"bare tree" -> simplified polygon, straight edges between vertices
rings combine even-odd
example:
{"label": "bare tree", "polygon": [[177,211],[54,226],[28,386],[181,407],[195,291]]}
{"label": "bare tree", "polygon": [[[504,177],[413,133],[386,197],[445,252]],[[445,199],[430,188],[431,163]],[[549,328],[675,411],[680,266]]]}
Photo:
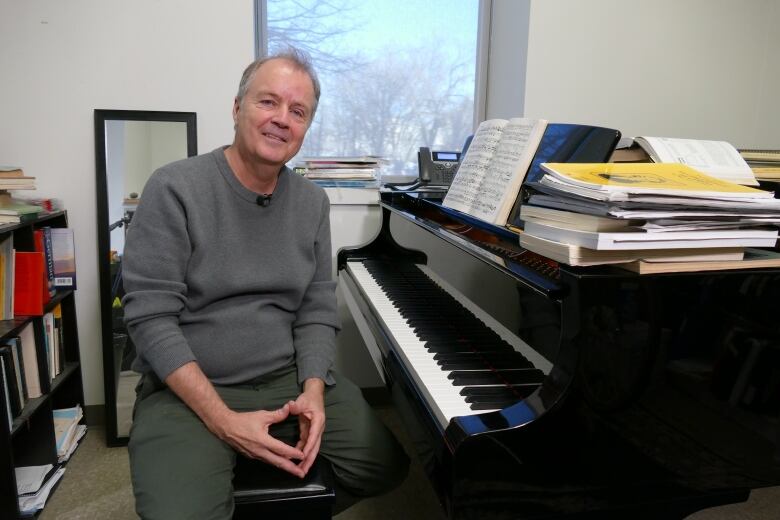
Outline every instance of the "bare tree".
{"label": "bare tree", "polygon": [[338,51],[343,38],[362,23],[354,12],[354,4],[352,0],[341,0],[337,2],[330,0],[287,0],[274,4],[274,9],[269,14],[267,24],[267,34],[269,49],[273,50],[291,46],[304,51],[310,55],[318,71],[325,73],[337,73],[354,69],[362,65],[353,57]]}

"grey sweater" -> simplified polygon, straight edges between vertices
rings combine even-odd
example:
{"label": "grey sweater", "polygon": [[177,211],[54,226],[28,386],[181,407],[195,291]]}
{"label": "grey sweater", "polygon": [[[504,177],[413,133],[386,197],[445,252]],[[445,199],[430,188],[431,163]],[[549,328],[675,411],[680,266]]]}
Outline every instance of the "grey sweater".
{"label": "grey sweater", "polygon": [[214,384],[236,384],[293,364],[297,366],[299,382],[315,376],[333,384],[329,372],[335,355],[335,333],[338,328],[334,282],[331,273],[331,252],[328,198],[321,188],[283,167],[269,206],[259,207],[256,194],[241,185],[228,165],[222,148],[210,153],[173,163],[157,170],[148,181],[128,231],[123,263],[125,321],[138,353],[134,368],[142,372],[154,371],[162,380],[181,365],[194,360]]}

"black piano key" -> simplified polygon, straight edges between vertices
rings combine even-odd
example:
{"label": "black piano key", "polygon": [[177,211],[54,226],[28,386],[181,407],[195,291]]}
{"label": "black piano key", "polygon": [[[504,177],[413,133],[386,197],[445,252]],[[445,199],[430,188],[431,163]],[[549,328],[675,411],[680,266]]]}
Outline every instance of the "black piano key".
{"label": "black piano key", "polygon": [[490,402],[472,403],[469,405],[470,409],[475,410],[493,410],[502,409],[517,403],[519,401],[515,400],[515,401],[508,400],[506,401],[494,402]]}
{"label": "black piano key", "polygon": [[458,370],[459,365],[470,369],[479,368],[534,368],[532,364],[521,354],[516,352],[487,351],[489,352],[442,353],[438,353],[434,355],[434,360],[441,366],[443,370]]}
{"label": "black piano key", "polygon": [[442,361],[438,362],[442,369],[446,371],[465,370],[496,369],[513,369],[534,368],[528,361],[522,362],[512,359],[501,359],[487,360],[478,358],[469,360],[460,360]]}
{"label": "black piano key", "polygon": [[463,387],[460,391],[460,395],[465,397],[480,396],[504,395],[508,392],[521,398],[525,398],[540,386],[536,384],[519,385],[476,386],[469,386]]}
{"label": "black piano key", "polygon": [[544,373],[537,369],[528,369],[526,370],[500,370],[454,371],[448,374],[448,378],[452,380],[455,386],[464,386],[484,384],[501,384],[505,383],[514,384],[528,384],[541,383],[544,378]]}

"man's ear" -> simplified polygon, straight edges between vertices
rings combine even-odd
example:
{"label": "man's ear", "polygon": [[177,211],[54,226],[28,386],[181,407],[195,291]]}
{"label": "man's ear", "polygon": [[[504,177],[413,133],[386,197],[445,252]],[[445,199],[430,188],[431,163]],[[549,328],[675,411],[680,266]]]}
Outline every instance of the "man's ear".
{"label": "man's ear", "polygon": [[237,125],[238,118],[238,114],[240,107],[240,99],[237,97],[235,97],[232,112],[234,123],[234,125]]}

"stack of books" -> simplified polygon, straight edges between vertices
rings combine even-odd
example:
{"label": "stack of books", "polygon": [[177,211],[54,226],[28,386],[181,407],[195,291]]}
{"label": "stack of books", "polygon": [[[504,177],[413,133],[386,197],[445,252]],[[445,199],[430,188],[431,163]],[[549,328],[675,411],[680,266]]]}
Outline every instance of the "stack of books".
{"label": "stack of books", "polygon": [[775,181],[780,181],[780,150],[752,149],[740,149],[739,153],[751,168],[756,178],[760,180]]}
{"label": "stack of books", "polygon": [[33,205],[21,200],[14,199],[11,195],[10,191],[21,190],[36,190],[35,177],[26,176],[21,168],[13,166],[0,166],[0,224],[18,223],[30,218],[35,218],[41,210],[40,206]]}
{"label": "stack of books", "polygon": [[533,191],[520,212],[525,225],[519,241],[523,247],[563,263],[574,265],[620,264],[638,272],[663,272],[710,268],[751,267],[747,260],[760,258],[761,263],[752,266],[768,266],[767,261],[778,263],[775,253],[759,253],[746,248],[775,247],[780,223],[780,200],[774,198],[774,193],[725,181],[677,163],[542,163],[544,176],[527,184]]}
{"label": "stack of books", "polygon": [[317,157],[303,158],[294,166],[293,171],[322,185],[338,185],[342,186],[352,184],[359,186],[376,183],[381,175],[381,168],[385,160],[376,156],[345,156],[343,157]]}

